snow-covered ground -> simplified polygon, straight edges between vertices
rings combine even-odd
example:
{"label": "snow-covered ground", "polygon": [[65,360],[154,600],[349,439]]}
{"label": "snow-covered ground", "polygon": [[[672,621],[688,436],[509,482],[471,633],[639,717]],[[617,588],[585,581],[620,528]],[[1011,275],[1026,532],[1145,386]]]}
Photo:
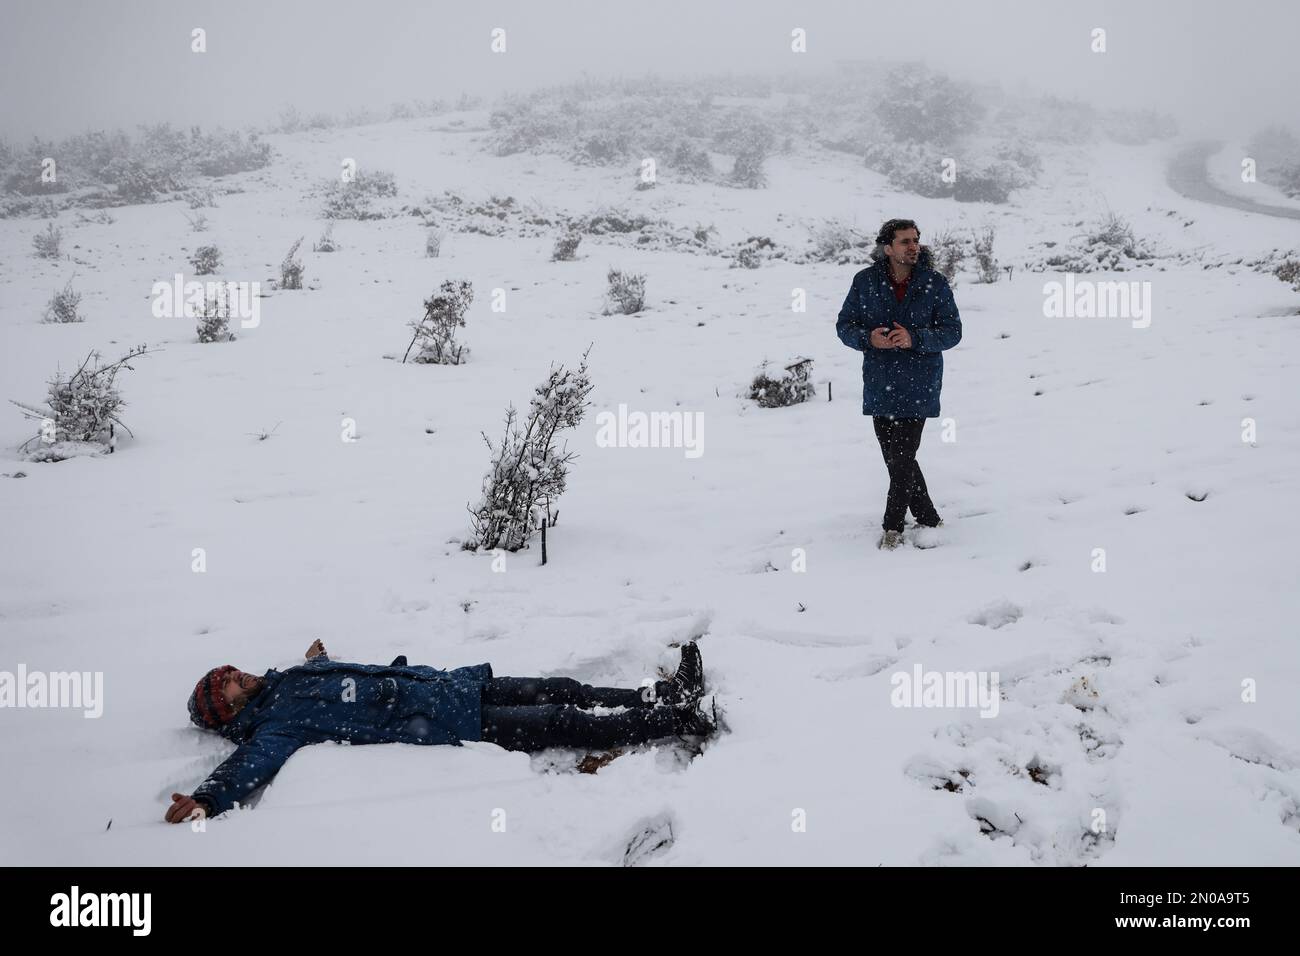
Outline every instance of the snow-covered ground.
{"label": "snow-covered ground", "polygon": [[[14,450],[33,430],[12,405],[1,421],[0,481],[0,670],[104,672],[103,717],[56,709],[0,709],[0,859],[15,864],[619,863],[639,832],[672,833],[673,842],[645,859],[660,864],[1300,864],[1300,593],[1296,581],[1300,301],[1278,279],[1227,263],[1298,245],[1295,223],[1186,202],[1163,184],[1164,145],[1049,152],[1043,181],[1002,208],[905,197],[847,155],[772,159],[766,191],[671,184],[635,193],[625,171],[577,169],[550,157],[484,155],[473,132],[431,132],[429,120],[274,138],[282,158],[207,211],[212,230],[196,237],[176,203],[115,209],[112,226],[62,220],[75,263],[32,258],[33,219],[0,222],[0,398],[41,401],[46,377],[97,347],[110,359],[139,341],[163,348],[120,376],[131,430],[111,456],[32,465]],[[1040,240],[1066,241],[1111,208],[1167,253],[1201,250],[1205,262],[1120,275],[1152,283],[1153,321],[1043,317],[1044,275],[1019,269],[998,284],[957,283],[965,337],[947,356],[942,406],[957,440],[941,441],[942,419],[927,424],[920,459],[945,526],[937,549],[876,550],[887,475],[860,403],[860,357],[836,340],[834,322],[856,267],[769,262],[752,272],[713,258],[583,241],[577,262],[550,263],[552,241],[450,233],[438,258],[424,258],[424,230],[414,216],[337,225],[338,253],[305,255],[309,289],[264,298],[260,325],[227,344],[197,345],[191,320],[153,318],[148,294],[202,242],[220,245],[229,278],[270,278],[293,239],[322,231],[308,187],[336,173],[341,156],[394,172],[405,202],[452,187],[470,196],[511,195],[577,214],[612,201],[687,225],[714,223],[723,242],[760,234],[798,245],[819,217],[838,216],[872,231],[890,215],[917,218],[924,241],[945,226],[996,225],[998,258],[1016,264]],[[530,758],[493,747],[313,746],[293,756],[257,805],[195,831],[161,821],[172,791],[190,792],[231,748],[188,724],[184,701],[203,671],[225,662],[253,671],[293,665],[316,637],[339,659],[455,666],[490,660],[498,674],[572,675],[595,684],[634,685],[676,665],[675,643],[696,635],[729,730],[689,764],[665,747],[629,753],[590,776],[548,753]],[[595,389],[544,568],[537,547],[508,557],[505,572],[458,548],[489,457],[479,431],[496,437],[507,402],[523,407],[553,361],[575,364],[588,343]],[[460,368],[398,364],[421,302],[447,277],[472,280],[476,294],[463,335],[473,357]],[[633,410],[703,412],[704,450],[597,447],[596,414],[623,403]],[[999,673],[999,712],[892,706],[891,676],[922,670]],[[759,361],[814,358],[817,401],[766,411],[741,397]],[[609,267],[646,273],[648,308],[637,316],[600,314]],[[86,322],[41,325],[42,306],[75,270]],[[808,290],[807,313],[790,311],[792,289]],[[343,418],[356,420],[359,441],[341,441]],[[206,573],[191,571],[193,549],[206,549]],[[491,311],[493,288],[506,289],[506,311]]]}

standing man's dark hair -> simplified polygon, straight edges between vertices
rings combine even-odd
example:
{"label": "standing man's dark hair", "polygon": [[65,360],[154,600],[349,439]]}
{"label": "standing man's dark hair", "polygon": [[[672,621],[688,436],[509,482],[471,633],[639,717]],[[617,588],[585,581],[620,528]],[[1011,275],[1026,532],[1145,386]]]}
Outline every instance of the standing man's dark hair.
{"label": "standing man's dark hair", "polygon": [[902,543],[905,515],[910,508],[920,528],[940,526],[941,522],[916,459],[926,418],[939,416],[943,366],[942,352],[959,343],[963,329],[949,282],[933,268],[929,249],[921,245],[919,227],[909,219],[890,219],[881,225],[872,254],[873,264],[857,273],[837,319],[837,335],[846,346],[863,352],[863,414],[872,416],[874,429],[890,477],[879,547],[893,549]]}

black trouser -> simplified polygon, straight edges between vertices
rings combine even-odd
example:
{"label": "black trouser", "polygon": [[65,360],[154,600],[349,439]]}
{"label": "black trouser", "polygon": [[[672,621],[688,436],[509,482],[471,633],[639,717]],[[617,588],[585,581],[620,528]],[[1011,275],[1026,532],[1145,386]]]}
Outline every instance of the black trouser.
{"label": "black trouser", "polygon": [[890,481],[882,526],[884,530],[903,531],[904,517],[909,508],[919,524],[932,526],[937,524],[940,518],[929,496],[925,481],[916,459],[926,418],[912,419],[873,417],[874,429],[888,470]]}
{"label": "black trouser", "polygon": [[[497,677],[484,684],[482,696],[482,739],[510,750],[535,751],[548,747],[607,748],[642,743],[674,735],[673,708],[654,706],[655,698],[644,688],[629,689],[594,687],[569,678],[527,678]],[[581,709],[593,706],[627,707],[625,712],[598,717]],[[667,682],[660,681],[655,684],[655,694],[662,695],[667,689]]]}

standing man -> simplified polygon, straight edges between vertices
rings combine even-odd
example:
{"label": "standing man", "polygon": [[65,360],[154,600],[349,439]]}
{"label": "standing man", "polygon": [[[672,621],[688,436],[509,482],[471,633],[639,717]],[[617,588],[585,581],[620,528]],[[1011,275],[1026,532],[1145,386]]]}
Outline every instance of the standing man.
{"label": "standing man", "polygon": [[846,346],[863,352],[863,415],[872,415],[874,428],[889,475],[889,487],[878,548],[893,549],[903,542],[904,519],[909,507],[918,524],[917,546],[925,546],[920,529],[942,525],[916,458],[926,418],[939,417],[943,364],[942,352],[957,345],[962,335],[960,316],[948,281],[933,269],[929,248],[919,245],[919,229],[912,220],[890,219],[881,226],[871,257],[874,263],[856,274],[837,320],[837,335]]}

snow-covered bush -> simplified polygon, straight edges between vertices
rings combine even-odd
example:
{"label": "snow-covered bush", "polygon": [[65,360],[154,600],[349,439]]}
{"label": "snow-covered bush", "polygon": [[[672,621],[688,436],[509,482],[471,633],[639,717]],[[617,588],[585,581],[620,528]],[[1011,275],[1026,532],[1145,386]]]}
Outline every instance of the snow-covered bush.
{"label": "snow-covered bush", "polygon": [[425,300],[425,312],[422,318],[411,322],[414,333],[402,361],[406,362],[413,348],[420,347],[412,362],[434,364],[461,364],[468,358],[469,350],[454,341],[456,329],[465,326],[465,314],[473,299],[472,284],[465,280],[445,280],[441,285],[441,293]]}
{"label": "snow-covered bush", "polygon": [[273,154],[271,146],[260,139],[259,133],[255,131],[248,133],[246,137],[237,131],[230,133],[220,130],[215,133],[205,135],[197,130],[191,130],[191,153],[197,156],[196,163],[199,172],[204,176],[219,177],[262,168],[272,162]]}
{"label": "snow-covered bush", "polygon": [[994,153],[997,158],[1009,161],[1015,164],[1027,174],[1035,177],[1043,172],[1043,164],[1041,156],[1029,143],[1021,139],[1013,139],[1000,142],[994,149]]}
{"label": "snow-covered bush", "polygon": [[216,246],[208,245],[196,249],[188,260],[194,269],[196,275],[209,275],[214,273],[220,268],[222,256],[220,251]]}
{"label": "snow-covered bush", "polygon": [[305,237],[300,237],[290,248],[280,265],[280,271],[281,275],[279,289],[298,290],[302,289],[302,282],[304,271],[304,267],[301,259],[297,258],[297,253]]}
{"label": "snow-covered bush", "polygon": [[105,365],[99,364],[100,352],[91,351],[76,372],[66,379],[59,373],[49,382],[45,409],[10,399],[28,418],[42,422],[41,432],[20,446],[24,450],[35,440],[46,446],[32,457],[42,460],[58,460],[84,451],[82,444],[98,446],[96,450],[112,451],[116,442],[115,425],[125,426],[117,415],[125,404],[115,384],[116,374],[124,368],[131,369],[130,360],[148,352],[147,347],[141,344],[115,362]]}
{"label": "snow-covered bush", "polygon": [[952,286],[957,280],[957,274],[967,255],[965,239],[955,230],[950,229],[939,232],[931,241],[930,246],[934,267]]}
{"label": "snow-covered bush", "polygon": [[74,323],[84,321],[84,317],[80,315],[78,309],[81,298],[81,294],[73,290],[70,279],[63,289],[53,295],[44,312],[43,321],[47,323]]}
{"label": "snow-covered bush", "polygon": [[436,228],[430,228],[426,235],[426,244],[425,253],[426,257],[434,258],[439,257],[442,239],[446,236],[444,232]]}
{"label": "snow-covered bush", "polygon": [[334,224],[331,220],[328,224],[317,242],[313,247],[313,252],[324,253],[328,253],[337,251],[338,247],[334,238],[333,233]]}
{"label": "snow-covered bush", "polygon": [[645,290],[645,275],[627,274],[611,268],[607,273],[608,287],[607,296],[608,302],[604,314],[611,314],[613,310],[610,304],[623,314],[634,314],[640,312],[644,306]]}
{"label": "snow-covered bush", "polygon": [[951,195],[953,186],[941,180],[943,156],[932,147],[916,143],[873,142],[866,147],[863,154],[864,163],[868,168],[887,176],[891,183],[902,190],[926,197],[933,198]]}
{"label": "snow-covered bush", "polygon": [[993,247],[995,235],[994,227],[988,226],[974,238],[974,253],[978,266],[979,282],[989,284],[998,282],[999,267],[993,253]]}
{"label": "snow-covered bush", "polygon": [[206,215],[200,213],[195,216],[184,215],[194,232],[200,232],[207,231],[208,223]]}
{"label": "snow-covered bush", "polygon": [[199,316],[196,330],[199,343],[207,343],[233,341],[236,336],[229,330],[230,308],[229,303],[222,297],[206,297],[203,309]]}
{"label": "snow-covered bush", "polygon": [[830,263],[844,265],[860,261],[868,254],[874,245],[874,237],[865,234],[837,220],[825,222],[811,230],[811,248],[805,257],[806,261]]}
{"label": "snow-covered bush", "polygon": [[682,181],[691,182],[712,179],[714,171],[710,155],[704,148],[693,145],[690,141],[682,140],[676,145],[669,164]]}
{"label": "snow-covered bush", "polygon": [[877,103],[876,112],[882,126],[888,134],[898,141],[943,144],[952,143],[959,135],[977,129],[985,109],[976,102],[973,93],[942,74],[920,73],[902,76]]}
{"label": "snow-covered bush", "polygon": [[576,257],[576,251],[581,241],[581,234],[576,231],[570,230],[561,235],[556,241],[552,252],[551,261],[573,261]]}
{"label": "snow-covered bush", "polygon": [[37,233],[33,238],[33,247],[37,256],[42,258],[57,259],[61,253],[61,243],[63,235],[61,228],[55,226],[53,222],[49,222],[45,232]]}
{"label": "snow-covered bush", "polygon": [[763,261],[771,256],[776,248],[774,241],[767,237],[749,237],[738,247],[731,267],[737,267],[755,269],[760,267]]}
{"label": "snow-covered bush", "polygon": [[968,164],[967,169],[958,171],[952,194],[957,201],[967,202],[1007,203],[1011,190],[1030,184],[1031,180],[1015,163],[1004,160],[1000,160],[986,164]]}
{"label": "snow-covered bush", "polygon": [[768,182],[763,166],[768,154],[763,147],[751,144],[736,154],[733,167],[728,177],[730,183],[737,186],[755,189],[764,187]]}
{"label": "snow-covered bush", "polygon": [[513,404],[507,408],[504,435],[497,446],[484,433],[483,438],[491,453],[491,466],[484,477],[480,502],[470,509],[473,539],[463,546],[468,550],[501,548],[513,552],[525,547],[530,536],[545,523],[554,525],[550,507],[564,490],[570,461],[575,457],[558,439],[559,430],[577,428],[589,403],[585,401],[593,387],[588,374],[586,352],[576,371],[553,365],[546,381],[536,388],[526,421],[521,428]]}
{"label": "snow-covered bush", "polygon": [[373,172],[358,170],[350,181],[332,180],[326,185],[324,207],[321,214],[328,219],[342,219],[365,220],[382,218],[386,214],[374,207],[374,200],[395,197],[398,192],[394,176],[391,172],[381,170]]}
{"label": "snow-covered bush", "polygon": [[766,371],[768,363],[764,362],[750,387],[749,398],[765,408],[784,407],[808,401],[815,393],[815,388],[810,379],[812,368],[812,359],[799,357],[785,367],[785,374],[780,380],[771,378]]}
{"label": "snow-covered bush", "polygon": [[182,197],[190,209],[210,208],[215,207],[214,191],[209,187],[189,189]]}
{"label": "snow-covered bush", "polygon": [[[1031,260],[1025,265],[1029,271],[1040,272],[1048,270],[1079,273],[1125,271],[1157,257],[1143,240],[1136,238],[1128,221],[1109,211],[1090,232],[1078,237],[1083,242],[1073,242],[1062,251]],[[1047,248],[1053,248],[1056,243],[1046,243]]]}
{"label": "snow-covered bush", "polygon": [[146,203],[155,201],[160,193],[172,192],[181,187],[173,171],[139,159],[118,156],[113,159],[99,171],[99,178],[115,187],[117,196],[126,203]]}

